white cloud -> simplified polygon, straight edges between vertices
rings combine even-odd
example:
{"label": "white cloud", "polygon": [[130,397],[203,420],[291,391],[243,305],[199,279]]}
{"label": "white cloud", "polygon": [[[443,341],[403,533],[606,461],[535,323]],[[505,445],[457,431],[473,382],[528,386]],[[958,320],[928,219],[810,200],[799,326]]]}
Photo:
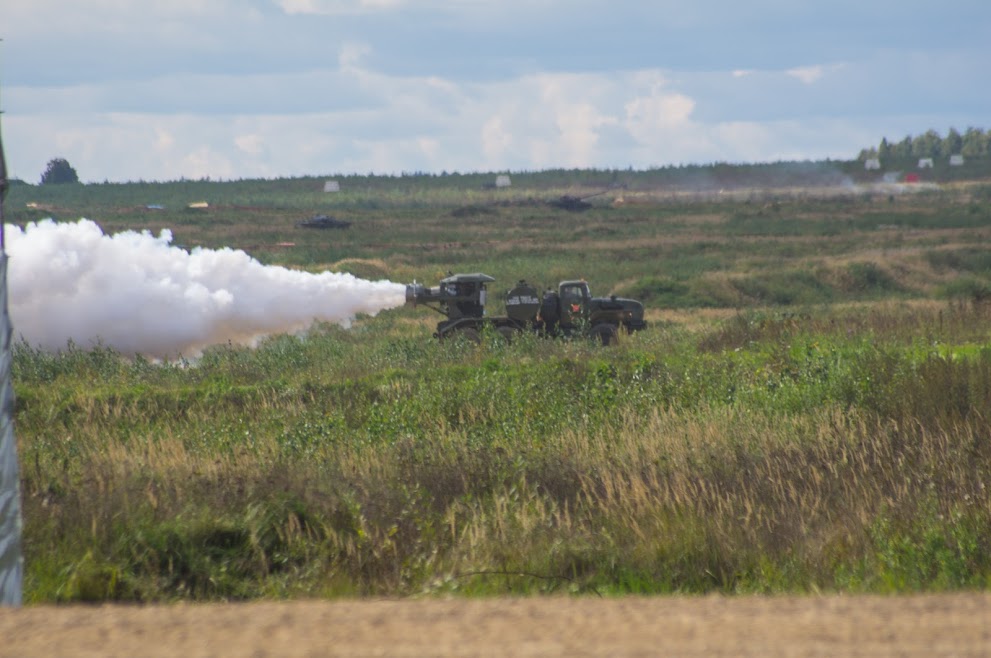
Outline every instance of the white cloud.
{"label": "white cloud", "polygon": [[4,34],[5,38],[31,37],[40,34],[54,35],[62,33],[120,35],[137,31],[146,32],[162,26],[162,21],[169,21],[189,19],[195,21],[208,16],[223,16],[246,11],[241,3],[235,0],[88,0],[84,3],[67,2],[63,0],[9,0],[4,4],[5,24],[12,26],[11,32]]}
{"label": "white cloud", "polygon": [[637,97],[626,103],[626,123],[634,134],[639,133],[644,134],[649,132],[661,130],[666,131],[682,127],[688,122],[695,107],[695,101],[688,97],[681,94],[672,92],[665,94],[655,94],[645,97]]}
{"label": "white cloud", "polygon": [[[515,170],[560,167],[644,167],[683,162],[764,160],[784,152],[800,156],[811,140],[819,153],[843,147],[842,134],[833,132],[830,142],[820,140],[821,122],[789,131],[787,141],[776,138],[774,127],[755,121],[705,122],[695,117],[699,104],[716,102],[683,94],[661,71],[527,76],[491,83],[459,83],[450,79],[389,76],[356,68],[344,74],[356,81],[368,97],[364,108],[337,108],[314,97],[314,112],[278,113],[157,114],[146,112],[37,113],[7,116],[5,123],[9,165],[13,174],[34,181],[51,157],[67,157],[83,181],[198,178],[244,178],[366,172]],[[230,81],[212,80],[212,84],[234,95],[232,107],[239,106],[238,94],[256,94],[258,80],[247,79],[248,89],[240,89]],[[73,107],[76,89],[52,90],[47,99],[57,107]],[[320,73],[305,82],[330,98],[337,92]],[[863,145],[854,141],[844,150],[854,152]]]}
{"label": "white cloud", "polygon": [[624,103],[622,125],[634,142],[632,164],[646,166],[670,162],[684,161],[686,154],[694,151],[705,157],[711,153],[704,126],[691,121],[696,104],[693,99],[670,88],[661,74],[650,75],[643,73],[637,76],[642,85],[628,90],[632,97]]}
{"label": "white cloud", "polygon": [[[562,6],[558,0],[502,0],[502,2],[492,2],[488,0],[275,0],[275,5],[288,15],[351,15],[402,9],[425,14],[459,15],[463,20],[474,21],[480,17],[507,16],[517,16],[522,12],[553,13],[558,16],[562,10]],[[602,1],[573,0],[568,6],[569,11],[593,11],[596,4],[605,5]]]}
{"label": "white cloud", "polygon": [[601,128],[617,123],[617,118],[611,114],[609,95],[613,85],[604,75],[544,74],[490,86],[481,85],[475,86],[475,93],[485,99],[485,105],[499,109],[499,129],[520,136],[523,143],[529,144],[530,156],[535,167],[551,167],[556,166],[579,167],[593,166],[597,155]]}
{"label": "white cloud", "polygon": [[[438,76],[398,76],[366,69],[359,59],[370,51],[360,43],[344,46],[342,60],[352,63],[346,71],[314,71],[279,83],[260,77],[195,76],[170,80],[162,94],[197,97],[199,89],[214,89],[217,96],[228,99],[229,110],[210,114],[107,111],[103,104],[114,97],[113,88],[73,87],[35,92],[31,113],[7,113],[4,124],[11,174],[35,182],[50,157],[67,157],[83,181],[198,178],[245,178],[346,173],[422,171],[492,171],[570,167],[646,167],[677,163],[851,156],[882,134],[910,133],[920,118],[908,116],[899,123],[878,116],[876,135],[856,123],[817,116],[768,120],[706,119],[701,110],[727,102],[718,95],[732,76],[732,70],[711,77],[715,91],[683,91],[693,78],[657,70],[576,74],[527,75],[493,82],[463,82]],[[244,111],[263,88],[263,96],[283,97],[291,112]],[[756,72],[740,82],[763,94],[766,82],[783,79],[782,73]],[[365,94],[361,106],[335,105],[335,97],[344,89]],[[17,88],[6,97],[17,105],[28,91]],[[61,112],[89,104],[87,112]],[[306,100],[298,106],[288,101],[301,96]]]}
{"label": "white cloud", "polygon": [[353,14],[394,9],[407,4],[407,0],[277,0],[276,4],[286,13],[292,15],[302,14],[317,15],[328,15]]}
{"label": "white cloud", "polygon": [[418,147],[427,160],[433,163],[436,163],[437,157],[441,152],[440,141],[434,138],[426,137],[421,137],[417,139]]}
{"label": "white cloud", "polygon": [[257,134],[247,134],[245,135],[239,135],[234,138],[234,142],[238,149],[247,154],[256,156],[261,154],[265,151],[263,138]]}
{"label": "white cloud", "polygon": [[166,152],[172,148],[176,141],[174,136],[167,131],[161,128],[155,128],[155,137],[153,149],[160,152]]}
{"label": "white cloud", "polygon": [[485,161],[497,163],[502,161],[503,157],[513,146],[514,141],[511,133],[507,130],[501,117],[493,116],[484,121],[481,131],[481,146]]}
{"label": "white cloud", "polygon": [[[833,33],[832,12],[780,0],[760,0],[755,4],[702,0],[694,5],[665,0],[654,3],[607,3],[603,0],[503,0],[91,0],[9,0],[4,10],[4,63],[15,79],[3,75],[4,133],[8,164],[14,174],[34,182],[50,158],[66,157],[86,181],[274,176],[358,172],[505,170],[568,166],[639,167],[671,163],[853,155],[866,144],[891,136],[983,124],[991,104],[987,85],[977,85],[987,46],[979,39],[959,39],[966,47],[929,48],[912,30],[936,34],[931,21],[950,20],[973,36],[974,9],[955,18],[917,19],[900,12],[897,26],[881,33],[871,21],[842,26],[843,34],[860,30],[849,45]],[[841,13],[881,15],[883,6],[839,0]],[[774,23],[773,37],[760,33],[762,22]],[[742,38],[739,20],[753,29]]]}
{"label": "white cloud", "polygon": [[810,66],[806,67],[798,67],[786,71],[786,74],[808,85],[812,84],[819,80],[824,75],[824,68],[821,66]]}
{"label": "white cloud", "polygon": [[365,43],[351,42],[345,42],[340,48],[338,58],[338,64],[341,71],[348,72],[357,72],[361,70],[360,66],[362,59],[366,57],[372,52],[372,47]]}
{"label": "white cloud", "polygon": [[184,176],[192,179],[211,178],[227,179],[236,177],[235,170],[232,160],[224,154],[216,151],[210,145],[202,145],[184,154],[179,163],[182,172],[189,172]]}
{"label": "white cloud", "polygon": [[602,114],[590,103],[581,103],[559,110],[555,121],[560,132],[560,139],[562,164],[571,167],[591,167],[595,165],[599,138],[599,129],[603,126],[616,123],[616,119]]}
{"label": "white cloud", "polygon": [[773,142],[773,136],[769,132],[768,128],[754,122],[728,122],[715,125],[712,129],[712,137],[714,142],[719,145],[721,154],[718,160],[725,161],[739,161],[748,159],[748,154],[757,153],[765,150],[769,143]]}

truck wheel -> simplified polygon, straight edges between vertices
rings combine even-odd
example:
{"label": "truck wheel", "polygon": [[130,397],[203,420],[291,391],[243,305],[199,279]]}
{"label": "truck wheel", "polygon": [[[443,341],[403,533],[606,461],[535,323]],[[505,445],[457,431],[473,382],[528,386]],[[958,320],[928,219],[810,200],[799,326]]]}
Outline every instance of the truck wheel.
{"label": "truck wheel", "polygon": [[497,332],[502,336],[506,343],[512,343],[515,336],[516,332],[513,328],[506,326],[501,326],[497,328]]}
{"label": "truck wheel", "polygon": [[615,326],[610,324],[603,323],[597,325],[592,328],[591,333],[592,338],[604,346],[616,345],[618,341],[618,334]]}
{"label": "truck wheel", "polygon": [[453,336],[455,339],[460,338],[472,343],[477,344],[481,344],[481,337],[478,331],[470,326],[466,328],[460,329],[454,332]]}

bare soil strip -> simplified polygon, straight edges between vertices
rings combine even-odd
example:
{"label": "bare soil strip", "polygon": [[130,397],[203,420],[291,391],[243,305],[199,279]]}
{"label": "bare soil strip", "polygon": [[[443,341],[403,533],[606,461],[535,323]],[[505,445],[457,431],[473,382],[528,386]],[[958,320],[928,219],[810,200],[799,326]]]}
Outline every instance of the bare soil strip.
{"label": "bare soil strip", "polygon": [[0,657],[174,657],[193,658],[213,656],[292,657],[339,656],[446,657],[661,656],[991,656],[991,593],[915,596],[702,597],[544,598],[268,602],[237,604],[183,604],[160,606],[31,606],[19,609],[0,609]]}

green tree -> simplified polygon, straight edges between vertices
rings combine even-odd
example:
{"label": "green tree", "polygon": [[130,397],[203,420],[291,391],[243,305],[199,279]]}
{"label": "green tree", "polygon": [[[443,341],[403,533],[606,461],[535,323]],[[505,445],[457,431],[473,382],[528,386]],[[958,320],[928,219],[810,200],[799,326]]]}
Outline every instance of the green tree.
{"label": "green tree", "polygon": [[954,128],[950,128],[947,136],[943,139],[941,149],[942,155],[947,156],[958,154],[962,152],[963,139],[959,132]]}
{"label": "green tree", "polygon": [[991,154],[991,134],[987,133],[979,128],[969,127],[965,132],[962,138],[962,154],[966,157],[982,157]]}
{"label": "green tree", "polygon": [[907,136],[895,145],[892,150],[895,157],[902,159],[909,159],[912,155],[912,137]]}
{"label": "green tree", "polygon": [[79,183],[78,174],[65,158],[54,158],[48,162],[47,169],[43,172],[40,183],[43,185],[50,184]]}
{"label": "green tree", "polygon": [[912,140],[912,155],[919,158],[934,158],[940,155],[939,151],[942,144],[942,140],[938,133],[934,130],[930,129],[925,133],[916,137]]}
{"label": "green tree", "polygon": [[892,148],[885,137],[882,139],[877,149],[877,156],[882,164],[887,164],[892,156]]}

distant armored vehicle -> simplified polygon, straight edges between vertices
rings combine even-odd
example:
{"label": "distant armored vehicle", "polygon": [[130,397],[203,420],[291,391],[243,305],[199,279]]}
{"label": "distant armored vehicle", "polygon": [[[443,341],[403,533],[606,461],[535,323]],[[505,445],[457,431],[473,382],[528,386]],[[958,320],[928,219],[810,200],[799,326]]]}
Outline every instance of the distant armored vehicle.
{"label": "distant armored vehicle", "polygon": [[581,196],[567,195],[563,195],[553,200],[547,202],[551,207],[573,212],[581,212],[592,208],[594,206],[586,200],[605,194],[614,189],[625,189],[626,185],[613,185],[606,189],[594,193]]}
{"label": "distant armored vehicle", "polygon": [[344,229],[350,227],[351,222],[331,217],[327,215],[316,215],[308,219],[297,222],[296,227],[331,229]]}

